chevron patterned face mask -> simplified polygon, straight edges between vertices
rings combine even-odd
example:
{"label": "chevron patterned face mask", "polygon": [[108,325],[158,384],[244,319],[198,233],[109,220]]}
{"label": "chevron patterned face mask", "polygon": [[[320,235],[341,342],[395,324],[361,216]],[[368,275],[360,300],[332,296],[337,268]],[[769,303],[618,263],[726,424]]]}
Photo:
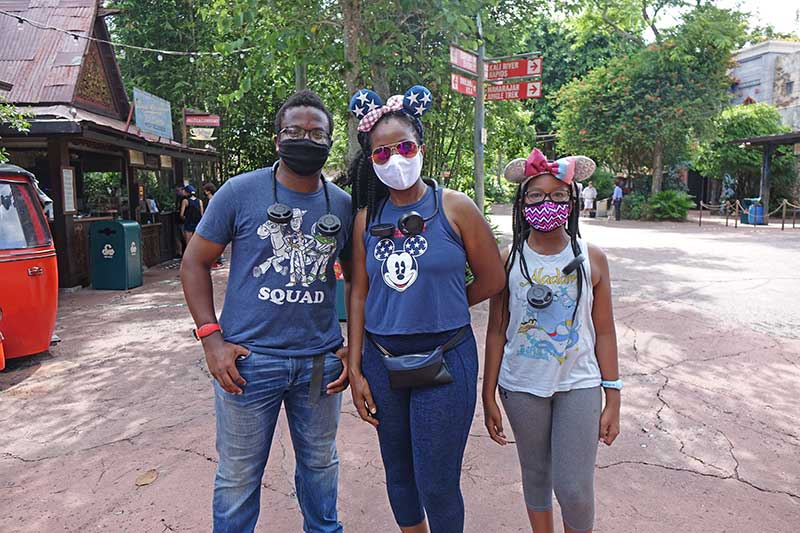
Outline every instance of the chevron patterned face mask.
{"label": "chevron patterned face mask", "polygon": [[535,230],[541,232],[550,232],[566,224],[570,213],[570,206],[569,202],[558,203],[547,200],[536,204],[527,204],[524,209],[525,218],[529,225]]}

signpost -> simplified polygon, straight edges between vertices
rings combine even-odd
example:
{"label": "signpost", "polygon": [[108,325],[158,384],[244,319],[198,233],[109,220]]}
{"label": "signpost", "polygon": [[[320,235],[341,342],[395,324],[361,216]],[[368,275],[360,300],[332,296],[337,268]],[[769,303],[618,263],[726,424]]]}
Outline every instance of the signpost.
{"label": "signpost", "polygon": [[465,77],[455,73],[451,73],[451,89],[462,94],[469,96],[475,96],[477,89],[475,80]]}
{"label": "signpost", "polygon": [[[478,14],[476,21],[479,39],[481,43],[477,51],[467,50],[451,44],[449,50],[451,65],[456,72],[451,72],[451,90],[475,98],[474,163],[475,203],[483,211],[485,198],[484,191],[484,147],[487,135],[484,125],[485,101],[516,100],[542,97],[542,79],[529,79],[542,77],[542,59],[537,53],[531,53],[492,58],[485,58],[481,20]],[[489,83],[484,92],[485,81]],[[499,83],[500,79],[507,83]]]}
{"label": "signpost", "polygon": [[542,94],[541,87],[541,80],[513,83],[497,85],[490,85],[487,90],[486,100],[489,101],[535,98],[541,98]]}
{"label": "signpost", "polygon": [[498,80],[512,78],[521,78],[541,75],[542,69],[542,57],[531,57],[529,58],[524,58],[507,61],[500,61],[492,63],[488,63],[488,74],[487,79],[492,80]]}

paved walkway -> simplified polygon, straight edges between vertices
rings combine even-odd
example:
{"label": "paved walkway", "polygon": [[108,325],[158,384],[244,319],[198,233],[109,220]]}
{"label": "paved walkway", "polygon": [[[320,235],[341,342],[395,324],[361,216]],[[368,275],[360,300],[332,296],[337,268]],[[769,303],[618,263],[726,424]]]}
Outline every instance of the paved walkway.
{"label": "paved walkway", "polygon": [[[621,363],[626,384],[621,435],[613,447],[601,449],[597,459],[597,532],[794,532],[800,523],[800,321],[800,232],[724,228],[712,225],[589,222],[583,226],[585,236],[606,249],[612,268]],[[175,270],[157,268],[146,272],[144,287],[128,292],[81,291],[61,295],[57,332],[64,341],[50,353],[11,363],[0,379],[0,531],[209,531],[210,499],[215,462],[212,390],[201,352],[188,333],[191,326]],[[515,447],[500,448],[486,437],[479,407],[465,456],[463,481],[469,532],[527,531]],[[347,395],[339,435],[341,461],[340,516],[348,531],[369,533],[395,530],[386,496],[381,462],[374,431],[358,420]],[[264,482],[260,531],[301,531],[301,521],[294,496],[292,450],[282,415]],[[473,309],[476,331],[482,346],[487,305]],[[136,478],[152,468],[159,476],[151,485],[136,487]],[[227,272],[213,273],[220,303]],[[494,218],[501,231],[510,229],[510,217],[500,214]]]}

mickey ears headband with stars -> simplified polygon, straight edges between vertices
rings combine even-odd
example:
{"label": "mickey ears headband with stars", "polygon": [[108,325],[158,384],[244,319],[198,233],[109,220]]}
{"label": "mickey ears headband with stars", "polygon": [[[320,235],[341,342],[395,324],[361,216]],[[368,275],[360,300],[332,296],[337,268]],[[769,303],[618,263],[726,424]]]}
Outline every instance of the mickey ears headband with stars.
{"label": "mickey ears headband with stars", "polygon": [[432,94],[425,86],[416,85],[406,91],[404,95],[392,95],[384,105],[379,95],[370,89],[362,89],[356,92],[352,97],[349,104],[349,109],[359,121],[358,132],[369,132],[383,115],[395,111],[403,111],[416,120],[429,111],[432,105]]}
{"label": "mickey ears headband with stars", "polygon": [[551,174],[557,179],[569,185],[576,181],[583,181],[591,176],[596,168],[595,161],[585,156],[569,156],[550,162],[538,149],[534,148],[527,159],[519,158],[511,161],[504,169],[504,178],[515,184],[523,185],[532,178],[545,174]]}

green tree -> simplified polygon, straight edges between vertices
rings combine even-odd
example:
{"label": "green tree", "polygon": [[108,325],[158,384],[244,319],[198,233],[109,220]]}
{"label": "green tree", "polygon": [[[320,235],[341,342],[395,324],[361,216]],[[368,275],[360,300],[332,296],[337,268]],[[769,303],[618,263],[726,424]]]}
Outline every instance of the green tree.
{"label": "green tree", "polygon": [[619,170],[624,170],[633,176],[648,170],[652,175],[652,193],[661,191],[666,155],[674,160],[685,152],[690,134],[703,132],[711,119],[729,100],[728,90],[730,82],[727,70],[732,51],[743,41],[745,34],[742,14],[704,4],[685,14],[680,26],[660,32],[660,41],[626,56],[620,56],[593,70],[582,79],[570,83],[559,92],[556,100],[560,106],[556,121],[560,133],[559,146],[566,151],[584,152]]}
{"label": "green tree", "polygon": [[[26,120],[27,115],[17,109],[12,105],[7,103],[3,98],[0,98],[0,124],[7,124],[13,129],[20,132],[25,132],[29,131],[29,124]],[[4,148],[0,147],[0,163],[8,162],[8,155]]]}
{"label": "green tree", "polygon": [[[762,149],[731,144],[731,141],[753,137],[785,133],[791,131],[789,127],[782,125],[780,114],[774,106],[764,103],[728,107],[712,120],[712,126],[707,136],[694,150],[694,166],[697,171],[708,177],[720,180],[727,174],[736,180],[736,191],[738,198],[759,196],[762,155]],[[771,169],[773,193],[771,197],[775,206],[782,198],[793,198],[793,189],[796,183],[795,162],[791,147],[786,146],[778,148],[773,156]]]}

